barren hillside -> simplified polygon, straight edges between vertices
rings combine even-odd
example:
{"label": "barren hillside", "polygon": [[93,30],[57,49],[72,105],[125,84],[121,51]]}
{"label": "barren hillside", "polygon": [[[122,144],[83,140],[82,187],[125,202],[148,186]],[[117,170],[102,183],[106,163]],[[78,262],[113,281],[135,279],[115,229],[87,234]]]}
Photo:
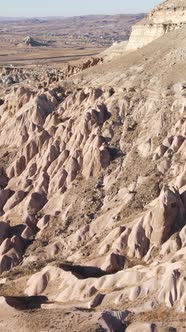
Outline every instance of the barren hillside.
{"label": "barren hillside", "polygon": [[[124,47],[116,56],[114,48],[109,49],[115,55],[108,57],[102,54],[98,60],[68,68],[69,72],[56,79],[56,73],[28,73],[26,78],[10,84],[2,81],[0,100],[0,251],[0,331],[42,332],[53,331],[163,332],[186,331],[185,311],[186,307],[186,169],[185,163],[186,143],[186,44],[185,7],[181,6],[183,23],[159,37],[137,50],[130,51]],[[159,9],[169,10],[170,1],[166,1],[151,14],[158,17]],[[16,71],[19,77],[27,72]],[[175,6],[181,2],[174,0]]]}

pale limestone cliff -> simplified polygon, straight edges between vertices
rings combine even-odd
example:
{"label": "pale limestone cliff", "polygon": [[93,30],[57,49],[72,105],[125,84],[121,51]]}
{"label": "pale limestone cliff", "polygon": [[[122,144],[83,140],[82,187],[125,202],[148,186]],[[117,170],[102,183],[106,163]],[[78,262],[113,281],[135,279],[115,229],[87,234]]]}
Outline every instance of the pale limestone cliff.
{"label": "pale limestone cliff", "polygon": [[134,50],[142,47],[170,31],[177,29],[186,24],[186,1],[175,1],[167,0],[162,4],[158,6],[144,19],[132,27],[132,31],[129,42],[126,49],[129,50]]}

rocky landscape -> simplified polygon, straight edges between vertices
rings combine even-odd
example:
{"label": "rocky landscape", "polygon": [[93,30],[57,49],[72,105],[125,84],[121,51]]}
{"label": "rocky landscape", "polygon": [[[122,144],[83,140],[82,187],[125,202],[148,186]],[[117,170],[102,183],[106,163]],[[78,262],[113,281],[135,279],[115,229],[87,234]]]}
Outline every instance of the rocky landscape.
{"label": "rocky landscape", "polygon": [[[0,121],[0,268],[0,331],[44,332],[51,331],[161,332],[186,331],[186,289],[186,168],[185,164],[186,142],[186,50],[185,1],[174,0],[174,9],[170,0],[163,3],[147,16],[148,23],[143,31],[139,27],[144,25],[144,20],[135,26],[131,37],[133,46],[122,44],[113,46],[95,58],[69,65],[64,69],[48,72],[38,67],[32,70],[11,67],[1,68]],[[157,23],[171,26],[165,33],[151,35],[151,29],[157,30]],[[134,32],[136,28],[141,35],[134,48]],[[8,75],[19,78],[10,83],[2,80]]]}
{"label": "rocky landscape", "polygon": [[178,29],[183,26],[186,22],[186,13],[185,15],[186,8],[186,4],[185,0],[173,1],[168,0],[163,2],[163,4],[154,9],[150,14],[137,24],[133,26],[133,29],[131,35],[130,40],[127,46],[127,50],[133,50],[141,47],[146,45],[154,40],[159,37],[173,30]]}
{"label": "rocky landscape", "polygon": [[72,60],[76,60],[85,57],[89,57],[99,53],[117,41],[119,42],[128,40],[131,30],[131,26],[143,18],[145,14],[122,14],[120,15],[91,15],[75,17],[27,18],[4,18],[0,17],[0,41],[1,45],[0,54],[0,65],[17,65],[26,67],[36,65],[51,65],[52,68]]}

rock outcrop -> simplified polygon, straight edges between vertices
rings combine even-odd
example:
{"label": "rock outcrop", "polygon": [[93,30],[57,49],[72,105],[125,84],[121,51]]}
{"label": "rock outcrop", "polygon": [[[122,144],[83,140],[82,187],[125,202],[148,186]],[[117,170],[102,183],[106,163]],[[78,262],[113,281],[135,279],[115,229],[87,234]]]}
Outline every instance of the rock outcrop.
{"label": "rock outcrop", "polygon": [[[185,51],[186,43],[185,36],[186,26],[182,26],[148,45],[141,51],[125,54],[114,59],[74,73],[64,81],[57,82],[50,80],[39,88],[34,80],[28,84],[22,83],[3,88],[0,109],[0,272],[1,303],[3,312],[14,313],[12,318],[17,325],[24,320],[19,310],[23,310],[26,318],[25,309],[37,309],[29,312],[29,319],[22,328],[27,332],[34,323],[44,329],[57,313],[63,320],[54,330],[74,331],[74,321],[76,331],[88,331],[90,327],[95,331],[184,331],[184,317],[186,309],[186,288],[185,267],[186,245],[186,89],[185,78],[186,60]],[[43,308],[39,312],[42,316],[42,321],[38,316],[37,308]],[[8,325],[3,325],[4,315],[0,322],[0,328]],[[158,20],[157,9],[152,16]]]}
{"label": "rock outcrop", "polygon": [[126,50],[134,50],[142,47],[165,34],[171,31],[179,28],[186,24],[186,4],[184,0],[174,1],[170,0],[166,0],[161,4],[154,9],[147,17],[132,27],[132,32]]}
{"label": "rock outcrop", "polygon": [[95,66],[100,63],[100,65],[103,61],[103,59],[100,55],[100,57],[93,57],[87,60],[86,59],[84,60],[78,61],[81,62],[77,65],[78,64],[71,65],[73,64],[68,64],[67,69],[65,75],[67,77],[71,76],[72,75],[76,74],[82,71]]}
{"label": "rock outcrop", "polygon": [[33,37],[29,36],[27,36],[24,40],[24,44],[25,42],[26,46],[35,47],[43,46],[47,46],[47,43],[41,42],[36,41]]}

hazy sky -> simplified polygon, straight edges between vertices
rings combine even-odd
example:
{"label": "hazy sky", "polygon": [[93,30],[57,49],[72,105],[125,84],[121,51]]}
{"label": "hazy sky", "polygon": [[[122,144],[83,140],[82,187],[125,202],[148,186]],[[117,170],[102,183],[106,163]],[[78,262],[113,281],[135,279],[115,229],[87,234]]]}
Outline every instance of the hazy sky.
{"label": "hazy sky", "polygon": [[126,13],[147,12],[162,1],[160,0],[1,0],[0,12],[0,16],[65,16],[82,15],[89,14],[93,14]]}

